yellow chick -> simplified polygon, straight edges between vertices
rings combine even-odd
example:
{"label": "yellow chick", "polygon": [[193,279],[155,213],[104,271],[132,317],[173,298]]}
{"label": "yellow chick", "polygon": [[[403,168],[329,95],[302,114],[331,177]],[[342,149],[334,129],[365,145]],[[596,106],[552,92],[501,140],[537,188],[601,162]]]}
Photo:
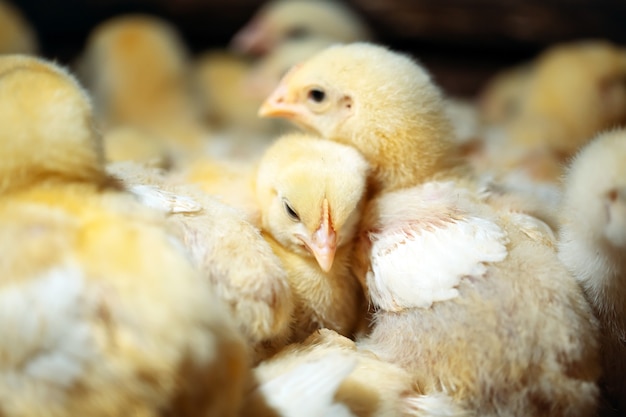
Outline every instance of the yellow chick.
{"label": "yellow chick", "polygon": [[359,43],[329,47],[293,69],[259,110],[261,115],[287,117],[333,141],[352,145],[360,151],[372,166],[376,192],[366,208],[355,253],[355,271],[368,290],[375,311],[371,333],[356,344],[411,372],[427,400],[419,408],[426,413],[437,409],[437,402],[451,403],[471,414],[486,415],[586,416],[596,412],[599,370],[597,336],[593,315],[577,283],[561,264],[539,221],[525,212],[523,217],[515,216],[510,207],[499,209],[501,203],[490,205],[490,192],[466,174],[466,168],[457,166],[457,145],[446,116],[441,94],[422,67],[409,57],[375,44]]}
{"label": "yellow chick", "polygon": [[[154,137],[157,151],[166,145],[175,158],[182,158],[202,152],[208,142],[208,131],[201,121],[198,107],[191,95],[187,51],[175,28],[165,21],[148,15],[123,15],[103,22],[92,31],[87,40],[85,49],[78,65],[81,77],[92,94],[100,121],[105,130],[128,126],[141,129]],[[152,155],[154,151],[149,150],[148,155]]]}
{"label": "yellow chick", "polygon": [[248,59],[228,51],[212,50],[203,53],[196,58],[192,65],[192,74],[203,117],[213,127],[213,134],[206,151],[212,156],[222,159],[250,160],[258,158],[271,143],[276,136],[280,124],[275,120],[261,119],[256,115],[262,100],[251,89],[247,79],[252,69],[252,62]]}
{"label": "yellow chick", "polygon": [[[392,190],[414,185],[428,178],[434,173],[452,167],[457,161],[450,157],[456,150],[456,144],[452,139],[452,127],[445,114],[442,96],[431,80],[430,75],[420,68],[415,71],[413,62],[403,55],[393,54],[383,57],[390,61],[376,65],[374,73],[360,73],[358,69],[361,65],[371,67],[372,52],[381,52],[369,43],[357,43],[344,47],[330,47],[317,54],[302,65],[297,65],[285,75],[282,82],[266,100],[259,110],[259,114],[264,117],[283,117],[306,129],[337,142],[355,146],[365,157],[372,166],[375,190]],[[408,63],[412,71],[408,74],[401,73]],[[380,109],[388,109],[393,115],[383,113]],[[398,103],[402,103],[403,108],[398,110]],[[348,55],[342,56],[348,47]],[[401,110],[409,114],[400,114]]]}
{"label": "yellow chick", "polygon": [[524,92],[532,76],[533,65],[530,63],[524,63],[513,67],[507,68],[495,74],[479,92],[477,105],[480,115],[481,120],[485,123],[490,124],[503,123],[512,119],[517,116],[520,110],[521,102]]}
{"label": "yellow chick", "polygon": [[333,39],[339,42],[349,42],[370,40],[372,36],[371,32],[362,18],[343,2],[332,0],[274,0],[263,5],[247,24],[234,35],[231,44],[234,49],[245,54],[263,55],[271,51],[280,44],[287,40],[318,36]]}
{"label": "yellow chick", "polygon": [[[626,49],[605,40],[589,40],[557,44],[549,48],[531,62],[505,72],[483,94],[483,112],[488,119],[491,106],[506,98],[499,98],[498,94],[506,95],[508,83],[513,84],[509,100],[514,109],[505,117],[493,117],[484,134],[484,149],[477,167],[513,185],[520,184],[527,188],[536,188],[540,194],[546,191],[553,196],[559,191],[560,181],[568,160],[598,132],[626,123],[626,87],[622,81],[626,76]],[[548,203],[555,198],[549,196]]]}
{"label": "yellow chick", "polygon": [[36,33],[17,7],[10,2],[4,0],[0,2],[0,54],[24,54],[35,55],[38,51],[38,41]]}
{"label": "yellow chick", "polygon": [[182,245],[166,230],[162,215],[135,202],[133,197],[121,191],[104,170],[100,139],[95,132],[89,97],[70,74],[52,63],[23,56],[7,55],[0,57],[0,213],[0,247],[4,254],[0,267],[0,325],[3,337],[0,346],[0,414],[7,417],[38,416],[99,416],[124,415],[237,416],[249,361],[245,344],[222,306],[190,263]]}
{"label": "yellow chick", "polygon": [[544,147],[565,157],[571,156],[592,137],[600,131],[626,122],[626,86],[623,82],[626,72],[626,49],[620,47],[607,41],[580,41],[569,43],[559,44],[547,50],[536,59],[530,81],[528,81],[520,103],[519,117],[512,121],[511,138],[516,144],[535,148]]}
{"label": "yellow chick", "polygon": [[346,336],[352,336],[364,319],[364,300],[359,282],[350,270],[353,237],[356,233],[366,189],[366,181],[369,165],[354,148],[298,133],[282,137],[266,151],[259,165],[256,178],[256,198],[260,210],[261,228],[265,237],[283,263],[294,296],[295,308],[292,326],[292,341],[301,341],[318,328],[330,328]]}
{"label": "yellow chick", "polygon": [[620,129],[601,133],[580,151],[569,167],[565,178],[562,211],[563,220],[559,239],[559,257],[580,283],[601,327],[601,351],[603,366],[602,384],[609,401],[609,408],[618,415],[626,414],[626,386],[623,379],[626,374],[626,346],[624,342],[626,331],[626,235],[626,130]]}
{"label": "yellow chick", "polygon": [[216,293],[230,308],[231,314],[247,341],[253,353],[252,362],[256,363],[274,352],[288,341],[293,308],[292,293],[280,260],[273,252],[269,244],[265,241],[258,228],[247,220],[244,213],[221,202],[191,185],[177,182],[159,170],[132,163],[108,164],[107,170],[122,182],[127,190],[135,195],[142,203],[166,214],[168,223],[190,254],[191,261],[211,285]]}

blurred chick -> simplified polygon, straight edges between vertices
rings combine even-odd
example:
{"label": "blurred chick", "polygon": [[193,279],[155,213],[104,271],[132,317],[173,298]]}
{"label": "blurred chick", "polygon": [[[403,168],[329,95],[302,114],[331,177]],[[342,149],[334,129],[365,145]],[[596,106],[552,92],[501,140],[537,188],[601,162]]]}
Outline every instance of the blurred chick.
{"label": "blurred chick", "polygon": [[252,363],[256,363],[273,353],[288,342],[293,308],[292,292],[280,260],[273,252],[269,244],[265,241],[257,227],[246,220],[244,213],[221,202],[192,185],[180,183],[158,170],[133,163],[108,164],[108,171],[123,182],[124,186],[144,203],[167,214],[167,222],[189,252],[193,263],[211,285],[216,293],[230,308],[231,315],[241,330],[252,350]]}
{"label": "blurred chick", "polygon": [[4,0],[0,2],[0,54],[25,54],[34,55],[39,51],[38,42],[36,33],[17,7],[12,3]]}
{"label": "blurred chick", "polygon": [[533,65],[529,63],[524,63],[513,67],[507,68],[502,71],[495,74],[486,84],[479,93],[478,102],[478,108],[480,113],[481,119],[484,123],[491,124],[503,123],[517,116],[520,110],[520,104],[525,90],[532,76]]}
{"label": "blurred chick", "polygon": [[626,122],[626,85],[623,81],[626,76],[626,49],[606,41],[597,40],[559,44],[547,50],[537,58],[531,78],[526,87],[520,103],[520,115],[511,128],[511,139],[519,145],[535,147],[545,146],[550,150],[566,157],[573,155],[592,137],[600,131]]}
{"label": "blurred chick", "polygon": [[[300,343],[290,345],[275,356],[257,366],[254,371],[255,382],[246,395],[243,408],[244,415],[253,417],[296,416],[347,416],[374,417],[419,415],[415,406],[422,400],[409,373],[397,366],[379,359],[370,352],[359,350],[353,341],[327,329],[321,329]],[[459,416],[462,414],[448,413],[454,407],[445,407],[439,415]]]}
{"label": "blurred chick", "polygon": [[250,88],[247,78],[252,68],[250,60],[227,51],[214,50],[203,53],[196,58],[193,63],[193,76],[202,110],[203,117],[213,127],[214,133],[208,147],[208,153],[214,157],[247,160],[258,158],[271,143],[276,136],[280,123],[274,120],[261,119],[257,115],[258,108],[262,101]]}
{"label": "blurred chick", "polygon": [[[589,40],[557,44],[545,51],[532,61],[502,74],[501,87],[497,78],[491,88],[497,91],[486,90],[483,97],[483,114],[488,118],[495,119],[486,132],[483,159],[480,168],[489,172],[511,184],[523,184],[527,187],[558,188],[567,161],[598,132],[626,123],[626,85],[623,81],[626,76],[626,49],[607,41]],[[502,100],[501,106],[513,108],[506,117],[489,116],[489,104],[496,105]],[[498,99],[497,90],[505,96],[506,86],[513,83],[508,101]]]}
{"label": "blurred chick", "polygon": [[272,50],[285,41],[310,37],[324,37],[343,43],[368,40],[372,39],[372,35],[363,19],[341,1],[327,0],[276,0],[265,3],[245,26],[236,33],[231,42],[232,48],[241,53],[253,55],[264,55]]}
{"label": "blurred chick", "polygon": [[[490,203],[493,194],[476,181],[465,167],[457,167],[458,153],[440,92],[425,71],[409,57],[372,44],[358,43],[328,48],[290,71],[260,110],[260,115],[285,117],[334,141],[357,147],[373,167],[374,198],[366,207],[355,255],[355,272],[365,283],[375,311],[371,333],[356,344],[411,372],[426,398],[441,396],[472,415],[515,415],[586,416],[594,413],[597,405],[599,368],[594,318],[579,287],[559,261],[541,226],[542,222],[526,213],[518,217],[511,206]],[[436,415],[439,401],[423,402],[420,410],[427,415]]]}
{"label": "blurred chick", "polygon": [[599,135],[578,153],[569,168],[565,179],[562,211],[563,219],[559,244],[559,257],[576,278],[583,288],[586,296],[600,322],[601,330],[601,351],[603,363],[603,385],[609,400],[609,409],[620,415],[626,414],[626,386],[623,379],[626,374],[626,201],[626,130],[620,129],[605,132]]}
{"label": "blurred chick", "polygon": [[[165,144],[175,159],[189,157],[204,151],[208,141],[208,129],[201,121],[198,106],[191,95],[187,51],[175,28],[159,18],[146,15],[123,15],[106,21],[95,28],[88,38],[85,49],[78,65],[79,73],[92,94],[100,121],[105,130],[128,126],[139,129],[154,137],[158,152]],[[147,154],[152,155],[155,151],[149,149]]]}
{"label": "blurred chick", "polygon": [[314,331],[320,328],[329,328],[345,336],[352,336],[364,320],[364,298],[359,282],[350,270],[353,237],[356,233],[365,193],[368,164],[354,148],[299,133],[281,137],[266,152],[260,162],[256,178],[256,195],[261,214],[261,228],[265,237],[283,263],[294,296],[295,308],[292,326],[293,331],[291,341],[302,341]]}
{"label": "blurred chick", "polygon": [[0,247],[4,254],[0,267],[0,326],[4,330],[0,350],[0,413],[4,416],[99,416],[124,415],[160,416],[167,414],[186,416],[237,416],[248,367],[247,350],[228,314],[190,263],[181,245],[166,229],[161,215],[138,204],[132,196],[120,190],[104,170],[100,139],[95,132],[89,98],[70,74],[52,63],[23,56],[7,55],[0,57],[0,144],[3,156],[0,162]]}

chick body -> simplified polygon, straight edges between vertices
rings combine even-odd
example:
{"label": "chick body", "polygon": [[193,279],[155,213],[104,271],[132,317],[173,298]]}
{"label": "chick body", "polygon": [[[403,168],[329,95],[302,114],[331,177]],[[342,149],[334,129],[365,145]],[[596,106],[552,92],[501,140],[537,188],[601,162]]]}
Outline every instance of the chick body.
{"label": "chick body", "polygon": [[586,297],[600,322],[601,334],[600,340],[603,369],[602,383],[609,402],[607,409],[622,414],[626,411],[626,389],[624,385],[624,374],[626,370],[626,347],[623,342],[626,329],[626,306],[624,302],[626,289],[624,282],[626,274],[626,169],[626,131],[619,129],[601,133],[579,152],[568,169],[564,184],[565,191],[562,206],[562,223],[559,242],[559,257],[576,278],[584,290]]}
{"label": "chick body", "polygon": [[54,64],[22,56],[7,55],[0,58],[0,145],[3,155],[1,163],[0,244],[5,254],[1,263],[0,318],[4,331],[0,351],[3,374],[0,380],[0,414],[8,416],[79,415],[106,416],[128,413],[154,417],[166,412],[189,416],[210,414],[234,417],[238,411],[249,362],[246,347],[222,306],[192,266],[182,246],[164,226],[163,216],[138,204],[132,196],[123,192],[105,172],[99,136],[94,132],[90,100],[72,76]]}
{"label": "chick body", "polygon": [[[409,57],[372,44],[359,43],[328,48],[293,69],[260,109],[261,115],[285,116],[333,141],[349,144],[359,150],[373,167],[374,197],[366,207],[355,252],[355,272],[366,285],[375,310],[371,335],[358,343],[384,359],[409,369],[426,396],[445,393],[465,412],[486,415],[519,414],[531,410],[532,415],[589,415],[595,412],[598,394],[597,382],[599,374],[595,321],[578,285],[558,260],[540,220],[525,212],[522,218],[472,176],[471,170],[458,164],[458,151],[445,114],[441,94],[426,72]],[[421,409],[427,416],[437,411]]]}

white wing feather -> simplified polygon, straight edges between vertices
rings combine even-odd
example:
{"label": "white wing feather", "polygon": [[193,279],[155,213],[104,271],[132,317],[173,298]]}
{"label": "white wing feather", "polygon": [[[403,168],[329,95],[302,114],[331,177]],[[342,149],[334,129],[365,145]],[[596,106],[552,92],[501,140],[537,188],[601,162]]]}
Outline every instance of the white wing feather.
{"label": "white wing feather", "polygon": [[318,360],[305,363],[294,368],[287,373],[274,378],[259,387],[269,404],[283,417],[350,417],[354,416],[346,406],[334,401],[334,396],[344,379],[353,371],[357,363],[357,359],[340,353],[332,353]]}
{"label": "white wing feather", "polygon": [[[482,276],[486,271],[486,263],[503,261],[507,254],[507,235],[493,220],[482,216],[480,210],[474,210],[478,202],[467,199],[467,190],[454,189],[446,182],[437,187],[432,184],[398,193],[389,201],[381,203],[379,231],[370,235],[371,245],[370,258],[371,266],[366,278],[372,300],[375,306],[387,311],[398,311],[408,308],[428,308],[435,302],[449,300],[459,295],[457,288],[462,278]],[[391,209],[389,203],[399,204],[398,197],[404,197],[402,209]],[[445,213],[454,213],[453,217]]]}

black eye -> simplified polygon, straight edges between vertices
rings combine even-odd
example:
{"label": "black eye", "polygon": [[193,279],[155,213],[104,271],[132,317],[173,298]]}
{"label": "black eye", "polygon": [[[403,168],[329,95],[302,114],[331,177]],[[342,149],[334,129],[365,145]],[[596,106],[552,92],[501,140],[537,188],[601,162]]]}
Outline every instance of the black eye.
{"label": "black eye", "polygon": [[294,209],[290,206],[288,202],[284,201],[283,203],[285,211],[292,221],[300,221],[300,219],[298,215]]}
{"label": "black eye", "polygon": [[309,36],[310,34],[309,30],[307,28],[303,27],[294,27],[287,31],[286,36],[286,38],[291,39],[301,39]]}
{"label": "black eye", "polygon": [[308,91],[308,99],[313,101],[317,103],[321,103],[325,99],[326,95],[324,91],[318,88],[315,88]]}

